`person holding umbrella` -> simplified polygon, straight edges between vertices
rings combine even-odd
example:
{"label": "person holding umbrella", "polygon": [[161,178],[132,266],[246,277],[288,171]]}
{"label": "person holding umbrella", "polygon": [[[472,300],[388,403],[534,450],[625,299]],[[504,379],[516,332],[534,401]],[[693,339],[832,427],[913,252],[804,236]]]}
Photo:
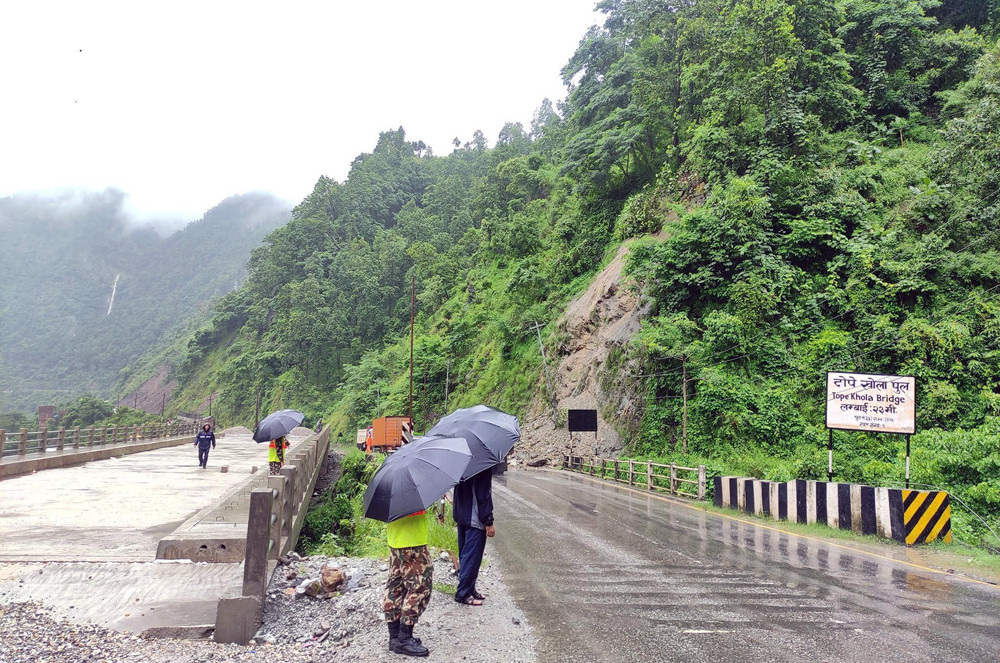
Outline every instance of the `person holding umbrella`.
{"label": "person holding umbrella", "polygon": [[458,531],[459,565],[459,584],[454,598],[458,603],[475,606],[482,605],[485,596],[477,592],[476,585],[487,538],[495,536],[492,500],[492,470],[504,460],[520,437],[519,421],[514,416],[484,405],[478,405],[470,408],[460,409],[446,416],[428,431],[428,435],[447,435],[464,438],[468,442],[472,458],[463,475],[463,479],[454,489],[453,515]]}
{"label": "person holding umbrella", "polygon": [[365,517],[387,522],[387,537],[390,550],[390,570],[383,603],[389,634],[389,651],[410,656],[427,656],[430,652],[413,633],[414,627],[430,600],[432,584],[433,564],[427,547],[428,523],[426,509],[458,482],[473,456],[465,439],[426,436],[404,446],[386,459],[373,477],[364,495]]}
{"label": "person holding umbrella", "polygon": [[211,430],[211,425],[206,422],[194,440],[194,445],[198,447],[199,466],[203,469],[207,468],[207,464],[210,448],[215,448],[216,444],[216,440],[214,434]]}
{"label": "person holding umbrella", "polygon": [[280,436],[270,442],[268,450],[269,475],[278,475],[284,463],[284,452],[290,446],[285,436]]}
{"label": "person holding umbrella", "polygon": [[275,475],[279,473],[284,461],[284,452],[290,446],[285,436],[301,423],[305,415],[300,411],[285,409],[268,415],[259,422],[253,433],[253,438],[256,443],[270,442],[268,451],[269,475]]}

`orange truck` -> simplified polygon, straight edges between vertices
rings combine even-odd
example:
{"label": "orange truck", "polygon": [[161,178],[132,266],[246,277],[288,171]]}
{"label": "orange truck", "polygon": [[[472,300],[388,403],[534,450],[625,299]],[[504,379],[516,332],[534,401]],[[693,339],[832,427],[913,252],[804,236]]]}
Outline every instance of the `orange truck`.
{"label": "orange truck", "polygon": [[402,445],[412,441],[412,423],[408,417],[400,416],[374,418],[365,443],[367,453],[390,453]]}

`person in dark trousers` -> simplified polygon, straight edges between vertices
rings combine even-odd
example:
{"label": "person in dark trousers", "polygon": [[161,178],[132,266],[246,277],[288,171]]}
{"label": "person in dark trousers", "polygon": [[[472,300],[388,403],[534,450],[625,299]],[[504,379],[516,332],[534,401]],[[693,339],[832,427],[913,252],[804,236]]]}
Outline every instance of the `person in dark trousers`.
{"label": "person in dark trousers", "polygon": [[194,443],[198,448],[199,464],[201,468],[206,468],[209,455],[210,448],[214,449],[216,445],[216,440],[214,434],[211,430],[211,425],[206,423],[196,437]]}
{"label": "person in dark trousers", "polygon": [[454,490],[453,505],[453,515],[457,526],[459,554],[459,582],[455,597],[456,601],[463,604],[477,606],[482,604],[485,597],[475,589],[487,538],[495,536],[492,496],[492,471],[486,470],[457,484]]}

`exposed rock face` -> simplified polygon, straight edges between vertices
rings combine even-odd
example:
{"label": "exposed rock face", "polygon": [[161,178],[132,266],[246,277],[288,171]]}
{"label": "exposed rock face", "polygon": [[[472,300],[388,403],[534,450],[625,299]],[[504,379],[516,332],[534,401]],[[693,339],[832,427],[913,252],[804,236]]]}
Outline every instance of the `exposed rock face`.
{"label": "exposed rock face", "polygon": [[[640,329],[640,321],[645,312],[640,296],[623,282],[622,270],[630,241],[622,245],[613,261],[596,277],[587,290],[571,303],[558,323],[557,357],[548,355],[550,373],[560,415],[558,427],[552,422],[551,409],[541,395],[542,389],[522,423],[522,440],[516,450],[517,457],[536,462],[542,455],[557,463],[563,453],[611,456],[621,451],[625,443],[606,417],[613,413],[618,424],[634,422],[637,418],[638,401],[618,374],[619,368],[609,367],[609,358],[616,349],[624,350],[631,338]],[[592,433],[574,433],[571,439],[566,427],[567,409],[596,409],[598,413],[598,431],[596,436]],[[540,375],[540,388],[544,383],[544,377]]]}

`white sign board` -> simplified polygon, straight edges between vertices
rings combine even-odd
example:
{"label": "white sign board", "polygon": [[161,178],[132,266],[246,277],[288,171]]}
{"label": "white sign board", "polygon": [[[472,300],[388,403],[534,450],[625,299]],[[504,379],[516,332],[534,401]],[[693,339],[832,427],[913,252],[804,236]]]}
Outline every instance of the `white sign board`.
{"label": "white sign board", "polygon": [[831,429],[858,430],[885,433],[915,434],[915,377],[862,374],[838,372],[828,372],[826,390],[826,427]]}

